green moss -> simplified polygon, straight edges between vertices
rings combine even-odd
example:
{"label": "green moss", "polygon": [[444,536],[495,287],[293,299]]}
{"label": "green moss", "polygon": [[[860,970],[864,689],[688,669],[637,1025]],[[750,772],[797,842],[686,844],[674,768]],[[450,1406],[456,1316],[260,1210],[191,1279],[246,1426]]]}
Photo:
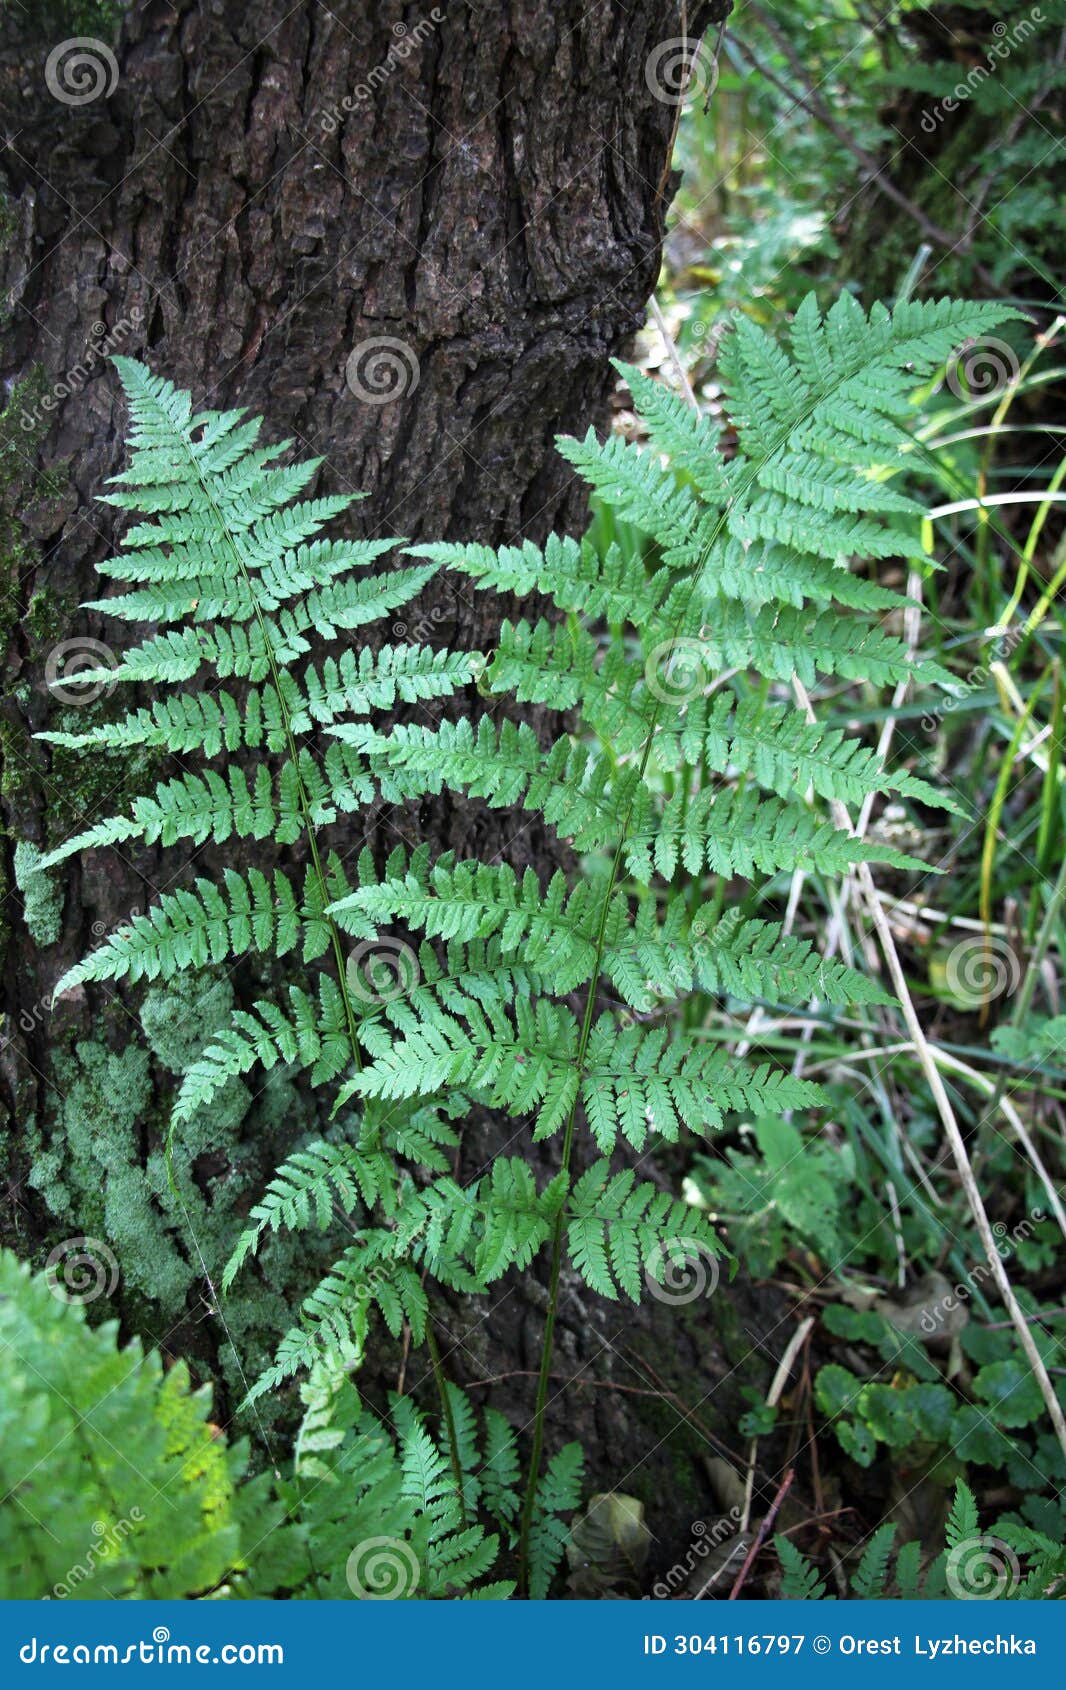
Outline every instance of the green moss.
{"label": "green moss", "polygon": [[[230,981],[209,976],[182,976],[147,992],[140,1012],[144,1036],[115,1051],[103,1036],[52,1049],[53,1095],[61,1098],[54,1121],[21,1136],[32,1161],[27,1183],[40,1195],[66,1236],[80,1232],[106,1241],[118,1260],[121,1278],[113,1301],[134,1330],[196,1332],[194,1349],[215,1338],[218,1369],[235,1396],[243,1396],[252,1380],[270,1363],[280,1335],[292,1324],[295,1309],[336,1254],[336,1238],[275,1238],[221,1306],[214,1290],[252,1205],[280,1162],[304,1134],[316,1130],[307,1103],[284,1073],[274,1073],[256,1093],[237,1078],[174,1137],[169,1171],[165,1150],[171,1086],[163,1075],[183,1072],[227,1017],[235,999]],[[265,1422],[287,1411],[278,1401],[259,1405]]]}
{"label": "green moss", "polygon": [[66,625],[66,613],[57,597],[46,588],[33,592],[23,620],[23,625],[36,644],[41,646],[54,643],[63,632]]}
{"label": "green moss", "polygon": [[32,938],[37,945],[44,947],[55,944],[61,933],[64,898],[64,887],[59,879],[41,871],[37,866],[43,854],[30,841],[20,840],[15,843],[14,858],[14,873],[16,886],[22,895],[24,920]]}
{"label": "green moss", "polygon": [[30,11],[18,0],[0,0],[0,19],[11,18],[25,39],[57,41],[66,36],[85,35],[114,40],[123,10],[116,0],[37,0],[37,4]]}
{"label": "green moss", "polygon": [[33,745],[29,732],[19,721],[0,721],[0,795],[9,801],[13,813],[34,809],[34,794],[40,792],[40,783],[32,758]]}
{"label": "green moss", "polygon": [[[24,809],[38,809],[47,814],[50,841],[57,842],[87,824],[106,802],[109,814],[120,813],[140,794],[152,788],[161,771],[163,758],[154,750],[109,753],[96,749],[91,756],[67,747],[53,746],[48,749],[47,803],[42,793],[44,749],[21,722],[10,719],[0,722],[0,793]],[[52,730],[76,733],[125,713],[121,707],[104,698],[87,706],[60,710],[51,717],[49,725]]]}
{"label": "green moss", "polygon": [[[108,815],[121,814],[136,797],[153,787],[162,760],[154,750],[108,753],[95,750],[91,756],[67,747],[51,746],[49,788],[53,796],[49,808],[50,836],[58,840],[89,822],[106,802]],[[65,711],[53,718],[49,726],[59,731],[79,732],[124,712],[102,699],[92,705]]]}
{"label": "green moss", "polygon": [[141,1025],[148,1045],[157,1058],[171,1073],[180,1074],[198,1058],[211,1035],[225,1022],[234,1004],[233,988],[227,979],[210,980],[199,974],[180,975],[164,987],[154,987],[145,994],[140,1013]]}

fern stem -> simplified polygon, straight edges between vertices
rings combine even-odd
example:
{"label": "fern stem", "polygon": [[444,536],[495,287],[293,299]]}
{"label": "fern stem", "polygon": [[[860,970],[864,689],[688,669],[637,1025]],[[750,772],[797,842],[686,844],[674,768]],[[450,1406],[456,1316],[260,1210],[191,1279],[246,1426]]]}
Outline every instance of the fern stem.
{"label": "fern stem", "polygon": [[442,1415],[449,1447],[450,1462],[456,1487],[461,1527],[465,1527],[467,1523],[466,1517],[462,1465],[460,1460],[458,1440],[452,1407],[448,1394],[438,1345],[433,1331],[431,1318],[426,1319],[426,1341],[433,1373],[441,1405]]}
{"label": "fern stem", "polygon": [[[537,1381],[533,1426],[533,1437],[527,1482],[523,1500],[518,1549],[520,1592],[528,1597],[529,1577],[529,1545],[540,1475],[544,1436],[544,1426],[553,1355],[554,1329],[561,1269],[564,1209],[556,1217],[552,1238],[548,1304]],[[564,1167],[568,1168],[570,1146],[568,1141],[564,1146]]]}

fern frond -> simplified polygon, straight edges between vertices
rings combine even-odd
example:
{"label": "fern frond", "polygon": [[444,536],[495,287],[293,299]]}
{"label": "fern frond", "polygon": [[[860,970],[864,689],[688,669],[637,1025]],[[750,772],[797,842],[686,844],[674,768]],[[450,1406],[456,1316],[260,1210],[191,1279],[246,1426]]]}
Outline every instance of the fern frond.
{"label": "fern frond", "polygon": [[956,1481],[955,1491],[945,1530],[945,1539],[949,1551],[980,1535],[979,1516],[975,1496],[962,1478]]}
{"label": "fern frond", "polygon": [[602,967],[628,1004],[643,1011],[652,1008],[657,998],[686,995],[698,988],[706,992],[788,1004],[815,996],[825,1003],[886,1003],[891,1001],[875,981],[833,959],[825,959],[807,942],[793,935],[783,935],[778,923],[744,919],[734,909],[719,919],[714,905],[705,905],[689,917],[680,901],[668,906],[666,917],[660,921],[650,900],[640,905],[634,926],[622,943],[607,943]]}
{"label": "fern frond", "polygon": [[423,930],[429,938],[465,941],[498,936],[501,954],[520,952],[529,968],[549,971],[555,992],[564,994],[590,978],[596,957],[595,933],[596,901],[590,886],[580,883],[571,890],[561,871],[543,888],[531,869],[520,878],[507,864],[489,865],[474,861],[456,863],[449,854],[430,864],[428,847],[417,849],[405,874],[364,886],[330,908],[338,916],[357,909],[379,928],[397,920],[406,926]]}
{"label": "fern frond", "polygon": [[654,452],[645,451],[614,434],[601,444],[591,428],[583,439],[564,438],[557,441],[560,452],[621,518],[647,530],[662,548],[664,568],[670,571],[691,571],[700,564],[716,533],[716,512],[704,510],[689,488],[679,483]]}
{"label": "fern frond", "polygon": [[516,1114],[536,1112],[540,1131],[556,1130],[576,1095],[577,1077],[574,1067],[579,1028],[569,1011],[546,1000],[515,1002],[512,1020],[501,1003],[480,1004],[471,998],[464,1006],[463,1019],[439,1009],[418,1028],[393,1041],[355,1076],[351,1086],[355,1095],[393,1099],[433,1094],[451,1086],[482,1092],[493,1106]]}
{"label": "fern frond", "polygon": [[[357,1359],[362,1357],[369,1329],[369,1309],[376,1303],[392,1336],[400,1337],[405,1319],[409,1324],[415,1344],[423,1343],[429,1303],[416,1268],[382,1255],[371,1235],[367,1242],[351,1245],[300,1307],[300,1324],[289,1331],[278,1346],[274,1364],[254,1383],[245,1400],[248,1405],[298,1372],[309,1369],[325,1355],[348,1349]],[[389,1263],[387,1272],[382,1271],[379,1264],[383,1258]]]}
{"label": "fern frond", "polygon": [[325,1084],[337,1077],[352,1059],[346,1006],[341,991],[327,974],[319,977],[317,999],[293,983],[286,988],[291,1007],[288,1015],[270,1000],[258,1000],[249,1011],[233,1009],[228,1027],[219,1030],[197,1059],[184,1073],[171,1115],[175,1125],[187,1120],[213,1101],[217,1094],[233,1079],[259,1065],[268,1071],[278,1064],[297,1069],[311,1069],[311,1084]]}
{"label": "fern frond", "polygon": [[395,802],[441,791],[445,784],[462,789],[496,807],[521,806],[537,810],[580,850],[592,849],[610,839],[628,794],[636,785],[636,770],[623,771],[614,780],[611,760],[563,737],[546,754],[530,726],[506,721],[498,725],[483,716],[476,729],[469,720],[443,724],[437,729],[402,724],[386,734],[351,723],[329,731],[362,754],[386,801]]}
{"label": "fern frond", "polygon": [[851,1579],[851,1586],[856,1598],[864,1600],[881,1599],[884,1595],[887,1582],[891,1550],[897,1527],[895,1522],[889,1521],[882,1524],[873,1534]]}
{"label": "fern frond", "polygon": [[552,1577],[563,1557],[569,1536],[569,1527],[560,1516],[579,1507],[584,1466],[580,1444],[570,1442],[552,1457],[537,1484],[529,1543],[528,1583],[530,1598],[540,1601],[547,1596]]}
{"label": "fern frond", "polygon": [[612,1175],[608,1161],[598,1161],[580,1178],[567,1203],[567,1241],[570,1258],[588,1285],[599,1294],[616,1300],[619,1289],[634,1302],[640,1302],[646,1276],[660,1281],[671,1269],[694,1260],[715,1261],[723,1251],[712,1224],[699,1212],[646,1182],[638,1185],[632,1169]]}
{"label": "fern frond", "polygon": [[890,847],[855,838],[797,802],[766,797],[754,787],[705,786],[691,796],[682,788],[659,810],[639,792],[624,847],[624,858],[628,871],[640,885],[650,886],[656,875],[669,882],[681,867],[691,876],[706,868],[725,877],[740,876],[751,880],[756,872],[770,874],[799,867],[839,876],[859,861],[880,861],[902,869],[924,868],[923,864]]}
{"label": "fern frond", "polygon": [[648,426],[658,449],[666,453],[674,467],[690,478],[702,500],[715,506],[728,497],[729,487],[719,449],[720,429],[712,420],[697,414],[682,396],[673,392],[662,382],[651,379],[638,369],[617,359],[611,359],[614,367],[627,383],[639,413]]}
{"label": "fern frond", "polygon": [[265,1233],[286,1230],[326,1230],[334,1219],[337,1204],[345,1215],[352,1213],[360,1202],[369,1208],[382,1201],[387,1212],[393,1205],[395,1187],[391,1159],[381,1152],[367,1151],[348,1144],[320,1141],[293,1153],[279,1168],[259,1203],[249,1213],[253,1224],[242,1233],[220,1280],[223,1292],[229,1289],[245,1260],[256,1253]]}
{"label": "fern frond", "polygon": [[[819,1089],[781,1070],[735,1058],[710,1032],[704,1003],[681,1024],[634,1025],[617,1000],[644,1016],[694,994],[748,1003],[884,1004],[882,988],[751,909],[771,913],[779,887],[757,881],[799,869],[834,876],[873,858],[910,870],[914,860],[834,828],[824,806],[896,792],[919,804],[945,801],[850,734],[844,702],[834,723],[814,724],[781,700],[792,681],[839,677],[864,687],[951,681],[897,636],[904,561],[924,563],[920,504],[899,485],[911,392],[964,340],[1004,317],[999,307],[913,302],[867,313],[847,295],[825,316],[805,301],[784,347],[741,316],[722,354],[722,405],[731,447],[660,384],[625,371],[652,445],[587,438],[560,444],[616,519],[642,529],[648,544],[606,549],[554,535],[542,546],[423,545],[393,567],[390,540],[345,541],[323,531],[350,500],[304,498],[319,464],[290,464],[241,412],[195,414],[189,398],[128,359],[118,363],[131,407],[133,460],[108,497],[140,518],[102,572],[122,589],[93,606],[152,629],[99,678],[148,683],[153,701],[119,721],[46,736],[66,749],[148,750],[226,763],[181,771],[41,858],[42,869],[88,847],[267,840],[309,863],[302,882],[254,869],[165,894],[59,982],[159,980],[254,953],[286,961],[285,992],[235,1009],[182,1077],[174,1123],[200,1116],[253,1067],[292,1069],[361,1107],[357,1142],[328,1137],[292,1154],[254,1208],[226,1272],[226,1286],[269,1233],[327,1227],[335,1211],[365,1210],[345,1252],[306,1299],[254,1396],[311,1366],[317,1405],[307,1447],[334,1436],[347,1464],[361,1448],[373,1474],[353,1504],[376,1504],[414,1554],[425,1594],[474,1594],[497,1545],[464,1511],[484,1499],[508,1538],[520,1516],[531,1593],[546,1592],[578,1494],[578,1457],[562,1451],[518,1509],[513,1436],[503,1422],[487,1425],[497,1472],[477,1473],[476,1417],[453,1392],[451,1459],[406,1398],[395,1406],[396,1447],[325,1382],[330,1368],[359,1365],[375,1308],[392,1335],[426,1336],[429,1283],[476,1295],[552,1243],[554,1281],[562,1239],[586,1283],[603,1296],[638,1298],[647,1279],[666,1281],[694,1254],[716,1263],[720,1247],[706,1218],[607,1161],[620,1149],[818,1104]],[[534,815],[590,861],[583,878],[397,849],[382,867],[365,848],[353,865],[319,835],[367,803],[402,804],[445,792]],[[486,590],[548,598],[565,619],[504,621],[494,654],[351,642],[332,655],[314,649],[403,605],[444,565]],[[535,1141],[562,1134],[562,1166],[541,1190],[523,1156],[501,1156],[465,1186],[454,1175],[455,1125],[476,1107],[526,1118]],[[384,725],[375,715],[465,692],[470,716]],[[505,711],[534,704],[566,713],[574,725],[550,742]],[[889,1538],[875,1538],[855,1577],[871,1593],[887,1577]],[[785,1577],[805,1596],[820,1594],[818,1574],[781,1539]],[[571,1188],[575,1132],[586,1132],[602,1159]],[[375,960],[403,958],[403,973],[385,990]],[[343,1526],[333,1494],[322,1521],[337,1543]],[[677,649],[690,657],[691,685],[676,683]],[[476,709],[473,687],[493,697],[492,714]]]}
{"label": "fern frond", "polygon": [[485,1430],[484,1455],[478,1476],[481,1494],[488,1513],[497,1521],[508,1527],[517,1521],[521,1505],[519,1493],[520,1466],[515,1432],[500,1412],[488,1407],[484,1413]]}
{"label": "fern frond", "polygon": [[452,695],[477,678],[485,664],[480,654],[412,646],[387,646],[376,652],[346,650],[338,660],[328,659],[319,673],[310,669],[303,675],[307,719],[329,726],[342,715],[358,716],[393,708],[397,701],[411,703]]}
{"label": "fern frond", "polygon": [[952,801],[930,785],[905,773],[888,773],[878,755],[840,729],[808,722],[802,713],[787,706],[749,700],[738,702],[726,693],[715,699],[701,728],[700,751],[713,771],[723,773],[731,767],[742,773],[748,773],[764,787],[784,797],[803,794],[809,786],[821,797],[853,805],[871,792],[897,792],[943,808],[956,809]]}
{"label": "fern frond", "polygon": [[781,1567],[781,1597],[786,1600],[817,1600],[823,1598],[827,1592],[825,1582],[811,1562],[783,1535],[775,1534],[773,1541]]}
{"label": "fern frond", "polygon": [[526,597],[536,592],[552,600],[562,611],[604,620],[610,624],[641,627],[652,618],[670,584],[667,577],[647,577],[638,558],[627,557],[614,545],[601,555],[588,541],[579,542],[569,537],[551,535],[542,550],[527,540],[520,546],[491,547],[475,544],[428,544],[407,548],[408,555],[427,558],[435,564],[471,575],[480,589]]}
{"label": "fern frond", "polygon": [[252,950],[284,956],[304,939],[306,954],[319,955],[322,942],[308,942],[308,928],[302,920],[298,896],[287,876],[277,869],[271,878],[252,868],[245,877],[228,868],[223,873],[224,891],[208,880],[196,879],[196,891],[182,890],[162,896],[146,915],[137,915],[62,977],[55,989],[59,995],[84,982],[108,979],[151,980],[187,969],[202,969]]}
{"label": "fern frond", "polygon": [[203,777],[189,774],[158,785],[153,798],[141,797],[134,800],[131,817],[105,822],[71,839],[47,857],[44,866],[52,866],[81,851],[135,838],[145,843],[171,845],[187,837],[199,846],[209,838],[224,844],[230,837],[263,839],[277,833],[281,823],[270,770],[262,763],[256,770],[251,788],[243,769],[230,766],[227,779],[208,769]]}
{"label": "fern frond", "polygon": [[[724,1113],[733,1110],[773,1113],[816,1105],[824,1097],[819,1087],[763,1065],[754,1069],[685,1034],[671,1036],[666,1029],[620,1028],[606,1014],[595,1023],[589,1040],[581,1093],[591,1134],[602,1154],[610,1154],[619,1135],[637,1150],[643,1149],[651,1132],[669,1142],[676,1141],[684,1125],[700,1133],[722,1127]],[[534,1137],[541,1137],[554,1128],[542,1118]]]}
{"label": "fern frond", "polygon": [[908,601],[899,593],[853,573],[841,563],[812,557],[784,545],[747,538],[730,537],[714,548],[697,578],[694,589],[694,603],[713,613],[721,599],[739,600],[753,607],[774,603],[801,609],[808,600],[823,605],[835,603],[856,609],[882,611],[904,608]]}
{"label": "fern frond", "polygon": [[[951,300],[903,302],[890,313],[879,304],[867,315],[852,295],[843,292],[823,320],[813,296],[808,296],[795,315],[791,357],[746,316],[738,315],[720,353],[719,366],[744,454],[755,461],[775,458],[786,444],[821,450],[832,460],[838,435],[871,438],[878,426],[906,414],[910,393],[966,339],[979,336],[1012,314],[993,304],[972,304]],[[899,431],[889,437],[898,443]]]}
{"label": "fern frond", "polygon": [[[951,674],[928,659],[918,666],[905,643],[878,627],[859,627],[832,613],[765,606],[750,613],[745,605],[722,598],[715,606],[703,601],[698,610],[704,619],[695,629],[700,660],[708,673],[729,668],[754,669],[769,679],[785,682],[797,673],[806,686],[814,686],[819,674],[869,682],[877,686],[919,679],[951,685]],[[665,644],[673,635],[665,619],[659,631]]]}

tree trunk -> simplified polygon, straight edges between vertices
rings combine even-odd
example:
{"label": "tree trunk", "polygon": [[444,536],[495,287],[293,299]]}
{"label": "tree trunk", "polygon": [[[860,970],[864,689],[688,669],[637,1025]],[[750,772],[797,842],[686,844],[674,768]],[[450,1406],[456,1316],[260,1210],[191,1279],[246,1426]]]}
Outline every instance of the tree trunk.
{"label": "tree trunk", "polygon": [[[109,509],[92,501],[123,458],[121,400],[105,351],[135,354],[209,406],[245,406],[322,463],[319,489],[366,491],[354,515],[363,532],[508,543],[581,524],[585,493],[553,448],[553,435],[603,420],[612,379],[608,361],[639,325],[658,270],[677,105],[651,91],[663,46],[685,33],[681,1],[539,0],[496,6],[446,0],[433,9],[302,0],[152,0],[130,9],[113,53],[97,44],[94,67],[52,51],[78,28],[56,17],[46,39],[8,40],[0,60],[8,144],[3,156],[5,317],[3,497],[6,581],[3,811],[9,884],[16,840],[50,844],[116,808],[137,770],[50,753],[30,737],[60,716],[45,677],[72,667],[65,642],[116,641],[114,626],[75,609],[101,592],[93,567],[113,549]],[[210,1286],[179,1223],[158,1220],[166,1189],[139,1198],[144,1168],[158,1167],[160,1070],[133,1070],[144,1040],[131,1002],[48,1007],[50,983],[184,865],[109,851],[72,865],[61,909],[35,908],[32,876],[8,903],[3,1074],[10,1114],[6,1238],[36,1260],[55,1237],[92,1230],[67,1161],[100,1174],[106,1206],[89,1213],[116,1246],[125,1319],[171,1347],[213,1362],[221,1347]],[[678,1445],[653,1453],[677,1418],[650,1399],[596,1388],[559,1397],[552,1430],[586,1438],[595,1479],[655,1497],[655,1531],[685,1527],[706,1506],[678,1481]],[[683,1338],[676,1310],[620,1315],[568,1284],[562,1306],[559,1371],[654,1390],[618,1353],[624,1340],[674,1386],[687,1374],[699,1396],[726,1370],[705,1309]],[[449,1370],[465,1379],[535,1367],[545,1291],[530,1273],[453,1332]],[[559,846],[526,819],[457,806],[404,817],[442,845],[551,870]],[[300,1122],[283,1108],[259,1163],[246,1116],[230,1148],[201,1144],[189,1196],[217,1215],[228,1184],[252,1201]],[[490,645],[500,607],[459,580],[441,579],[424,598],[413,635],[461,647]],[[116,1241],[116,1217],[162,1225],[174,1272],[162,1302],[148,1264],[135,1275]],[[528,1418],[532,1381],[514,1379],[501,1400],[522,1423]],[[687,33],[695,37],[717,13],[715,3],[687,7]],[[254,1349],[256,1315],[235,1332],[228,1304],[229,1338]],[[346,854],[362,842],[355,825],[339,845]],[[157,1029],[155,1056],[175,1049]]]}

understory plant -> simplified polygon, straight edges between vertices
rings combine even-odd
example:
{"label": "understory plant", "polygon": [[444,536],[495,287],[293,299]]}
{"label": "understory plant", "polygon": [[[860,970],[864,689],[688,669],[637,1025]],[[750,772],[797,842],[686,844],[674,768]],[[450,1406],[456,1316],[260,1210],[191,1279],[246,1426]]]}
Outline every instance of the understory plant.
{"label": "understory plant", "polygon": [[[999,1520],[992,1534],[981,1532],[976,1499],[967,1485],[960,1479],[944,1527],[944,1548],[931,1558],[924,1555],[922,1542],[913,1539],[897,1544],[898,1523],[887,1520],[872,1534],[848,1579],[848,1595],[855,1600],[874,1600],[892,1597],[902,1600],[1041,1600],[1061,1596],[1066,1582],[1066,1555],[1060,1541],[1015,1522]],[[781,1597],[794,1600],[822,1600],[830,1593],[816,1566],[781,1533],[773,1539],[781,1570]]]}
{"label": "understory plant", "polygon": [[[117,1322],[88,1327],[81,1294],[68,1299],[58,1274],[35,1275],[6,1251],[0,1253],[0,1333],[6,1364],[5,1390],[0,1398],[0,1599],[253,1597],[329,1599],[500,1598],[511,1594],[513,1583],[484,1579],[499,1555],[500,1537],[471,1518],[474,1509],[504,1528],[517,1511],[519,1464],[514,1432],[491,1408],[476,1420],[463,1393],[448,1386],[457,1434],[458,1481],[447,1450],[409,1398],[392,1401],[389,1428],[363,1407],[349,1375],[331,1358],[314,1365],[300,1387],[302,1415],[291,1459],[277,1459],[274,1472],[247,1476],[248,1444],[230,1444],[209,1421],[210,1391],[191,1391],[184,1362],[164,1371],[159,1353],[117,1344]],[[553,1495],[568,1509],[577,1503],[575,1459],[560,1452],[548,1480]]]}
{"label": "understory plant", "polygon": [[[881,985],[794,936],[774,912],[773,889],[796,868],[834,878],[864,860],[912,869],[913,858],[840,828],[825,807],[889,793],[924,804],[943,802],[926,782],[889,767],[857,736],[812,722],[789,689],[825,677],[927,687],[951,678],[898,637],[905,598],[878,578],[888,560],[922,561],[921,504],[898,486],[912,393],[965,341],[997,325],[1002,309],[947,300],[864,310],[846,294],[824,318],[810,298],[797,310],[786,349],[741,317],[722,346],[722,425],[697,417],[665,387],[625,370],[650,449],[617,437],[562,441],[559,448],[616,516],[649,536],[649,559],[555,535],[544,546],[418,545],[324,537],[350,497],[301,498],[318,465],[286,466],[241,412],[194,412],[190,399],[131,359],[116,360],[130,404],[132,461],[107,499],[139,517],[101,573],[126,589],[91,608],[157,628],[105,675],[150,689],[123,721],[46,737],[71,749],[150,747],[179,759],[180,772],[42,858],[40,869],[89,848],[270,841],[270,863],[180,885],[108,938],[56,986],[168,980],[182,971],[227,968],[249,953],[280,961],[276,994],[232,1011],[182,1078],[170,1125],[173,1155],[181,1157],[183,1129],[237,1076],[282,1065],[334,1094],[332,1130],[285,1161],[236,1242],[226,1286],[272,1231],[346,1225],[348,1244],[304,1305],[253,1396],[307,1370],[343,1372],[366,1354],[374,1315],[430,1352],[457,1491],[463,1491],[465,1414],[444,1377],[430,1320],[434,1288],[477,1295],[547,1251],[549,1301],[521,1502],[503,1521],[526,1590],[543,1595],[562,1553],[577,1455],[541,1461],[558,1292],[565,1263],[599,1296],[638,1300],[706,1269],[722,1252],[712,1221],[640,1177],[633,1160],[686,1136],[819,1105],[820,1087],[713,1039],[684,1015],[694,993],[742,1005],[885,1004]],[[376,799],[400,806],[448,788],[485,805],[538,815],[583,860],[580,875],[539,876],[420,847],[380,859],[351,847],[352,816]],[[491,654],[349,638],[410,600],[445,566],[487,592],[549,601],[552,617],[504,623]],[[459,1171],[463,1122],[475,1109],[510,1117],[491,1167]],[[527,703],[568,711],[573,726],[545,746],[521,713]],[[539,1182],[527,1147],[554,1139],[554,1170]],[[441,706],[428,726],[410,712],[434,700]],[[301,866],[278,867],[276,845]]]}
{"label": "understory plant", "polygon": [[[329,1357],[315,1363],[299,1386],[302,1414],[291,1455],[274,1461],[274,1471],[249,1476],[247,1443],[231,1443],[209,1421],[210,1391],[191,1391],[183,1362],[165,1371],[158,1352],[117,1343],[117,1322],[89,1327],[80,1296],[65,1297],[58,1274],[32,1274],[9,1253],[0,1250],[0,1335],[8,1367],[0,1405],[0,1599],[500,1599],[512,1594],[512,1582],[488,1577],[520,1509],[520,1460],[514,1431],[496,1410],[475,1415],[464,1392],[447,1384],[459,1473],[454,1472],[448,1438],[407,1397],[390,1400],[390,1427],[363,1407],[352,1378]],[[1044,1534],[1000,1520],[992,1537],[981,1536],[973,1496],[960,1482],[946,1530],[946,1549],[923,1570],[920,1544],[895,1545],[892,1522],[874,1533],[850,1578],[853,1596],[1039,1596],[1060,1588],[1066,1573],[1062,1548]],[[775,1539],[784,1597],[817,1600],[827,1593],[818,1569],[780,1533]],[[548,1487],[561,1511],[577,1506],[580,1458],[571,1445],[548,1464]],[[584,1551],[603,1555],[615,1542],[588,1530],[597,1518],[592,1510],[579,1537]],[[567,1534],[557,1514],[545,1528],[559,1542]]]}

